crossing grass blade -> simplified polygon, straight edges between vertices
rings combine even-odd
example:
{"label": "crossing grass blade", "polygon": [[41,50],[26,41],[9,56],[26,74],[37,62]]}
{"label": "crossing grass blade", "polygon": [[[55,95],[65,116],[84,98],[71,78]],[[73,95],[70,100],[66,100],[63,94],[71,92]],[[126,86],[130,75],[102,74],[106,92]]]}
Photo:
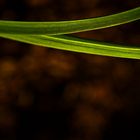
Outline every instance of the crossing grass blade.
{"label": "crossing grass blade", "polygon": [[28,43],[45,47],[47,47],[64,50],[76,52],[77,52],[100,55],[117,57],[126,58],[140,59],[140,47],[133,46],[133,47],[121,45],[112,44],[101,42],[99,42],[91,40],[87,40],[74,37],[61,35],[57,36],[39,35],[23,35],[5,34],[0,34],[0,37],[8,38],[14,40],[22,42]]}
{"label": "crossing grass blade", "polygon": [[100,17],[87,19],[78,20],[68,21],[47,22],[34,22],[12,21],[8,21],[0,20],[0,33],[17,34],[35,34],[35,35],[39,34],[56,35],[73,33],[100,29],[115,26],[127,23],[140,19],[140,7],[133,9],[123,12],[107,16]]}

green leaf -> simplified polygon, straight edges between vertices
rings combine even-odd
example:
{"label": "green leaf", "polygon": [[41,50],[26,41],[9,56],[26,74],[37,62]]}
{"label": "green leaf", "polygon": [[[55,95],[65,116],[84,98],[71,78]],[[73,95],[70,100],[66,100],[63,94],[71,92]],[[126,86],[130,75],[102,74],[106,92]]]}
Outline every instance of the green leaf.
{"label": "green leaf", "polygon": [[[33,44],[46,47],[54,48],[58,49],[84,53],[101,55],[128,58],[140,59],[140,47],[118,45],[116,44],[109,44],[107,43],[88,40],[81,39],[73,37],[67,36],[57,35],[59,34],[74,33],[84,31],[100,29],[114,26],[123,24],[134,21],[140,19],[140,7],[124,12],[108,16],[101,17],[88,19],[70,21],[46,22],[30,22],[8,21],[0,21],[0,37],[2,37],[27,43]],[[56,36],[51,36],[51,35],[55,35]]]}
{"label": "green leaf", "polygon": [[80,32],[84,31],[95,30],[110,27],[127,23],[140,19],[140,7],[120,13],[112,15],[101,17],[86,19],[69,21],[65,21],[49,22],[31,22],[7,21],[0,21],[0,33],[17,34],[36,34],[34,35],[40,34],[55,35],[62,34],[66,34]]}
{"label": "green leaf", "polygon": [[19,41],[36,45],[40,45],[40,46],[53,48],[58,49],[84,53],[101,55],[108,56],[120,57],[125,58],[131,58],[140,59],[140,48],[135,46],[136,47],[134,47],[112,44],[101,42],[94,41],[90,40],[86,40],[74,37],[66,36],[62,35],[56,36],[38,35],[23,35],[5,34],[0,34],[1,37],[8,38],[10,39]]}

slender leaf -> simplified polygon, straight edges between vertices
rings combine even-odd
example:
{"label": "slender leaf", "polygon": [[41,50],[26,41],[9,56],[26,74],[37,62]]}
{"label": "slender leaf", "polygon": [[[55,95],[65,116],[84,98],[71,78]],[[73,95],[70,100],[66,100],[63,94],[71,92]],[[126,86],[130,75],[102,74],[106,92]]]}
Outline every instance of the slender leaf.
{"label": "slender leaf", "polygon": [[40,46],[53,48],[58,49],[71,51],[78,52],[93,54],[108,56],[120,57],[125,58],[131,58],[140,59],[140,47],[132,46],[134,47],[112,44],[101,42],[94,41],[81,39],[79,38],[61,35],[57,36],[38,35],[23,35],[5,34],[0,34],[1,37],[8,38],[10,39],[19,41],[36,45],[40,45]]}
{"label": "slender leaf", "polygon": [[124,12],[111,15],[107,16],[94,18],[78,20],[68,21],[47,22],[29,22],[9,21],[5,21],[1,20],[0,23],[0,33],[17,34],[42,34],[53,35],[74,33],[84,31],[95,30],[110,27],[127,23],[140,19],[140,7],[133,9]]}

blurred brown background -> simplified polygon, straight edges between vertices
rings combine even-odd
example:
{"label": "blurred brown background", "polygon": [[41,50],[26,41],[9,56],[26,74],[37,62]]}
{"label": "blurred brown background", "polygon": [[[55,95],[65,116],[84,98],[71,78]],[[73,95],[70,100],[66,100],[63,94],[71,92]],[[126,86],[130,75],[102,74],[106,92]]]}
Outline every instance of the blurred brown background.
{"label": "blurred brown background", "polygon": [[[0,38],[0,43],[0,140],[23,140],[27,139],[32,140],[113,140],[139,139],[140,113],[140,60],[136,60],[107,57],[62,51],[26,44]],[[0,19],[10,20],[43,21],[49,21],[64,20],[88,18],[107,15],[123,11],[140,6],[140,0],[107,0],[109,1],[103,0],[0,0]],[[75,34],[77,36],[121,44],[140,45],[140,22],[136,21],[125,25],[101,30]]]}

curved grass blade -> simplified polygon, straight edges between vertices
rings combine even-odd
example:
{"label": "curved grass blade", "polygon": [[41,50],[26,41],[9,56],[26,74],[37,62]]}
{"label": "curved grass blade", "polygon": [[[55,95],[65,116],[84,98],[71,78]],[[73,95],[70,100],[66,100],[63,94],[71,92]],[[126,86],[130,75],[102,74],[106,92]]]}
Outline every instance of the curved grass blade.
{"label": "curved grass blade", "polygon": [[95,30],[110,27],[120,25],[126,23],[127,23],[140,19],[140,7],[133,9],[124,12],[111,15],[107,16],[94,18],[78,20],[68,21],[49,22],[28,22],[10,21],[5,21],[1,20],[0,23],[0,33],[17,34],[44,34],[51,35],[66,34],[80,32],[84,31]]}
{"label": "curved grass blade", "polygon": [[79,38],[66,36],[62,35],[56,36],[38,35],[23,35],[5,34],[0,34],[1,37],[8,38],[10,39],[19,41],[36,45],[58,49],[70,51],[85,53],[92,54],[100,55],[117,57],[126,58],[140,59],[140,47],[132,47],[120,45],[112,44],[101,42],[94,41],[81,39]]}

